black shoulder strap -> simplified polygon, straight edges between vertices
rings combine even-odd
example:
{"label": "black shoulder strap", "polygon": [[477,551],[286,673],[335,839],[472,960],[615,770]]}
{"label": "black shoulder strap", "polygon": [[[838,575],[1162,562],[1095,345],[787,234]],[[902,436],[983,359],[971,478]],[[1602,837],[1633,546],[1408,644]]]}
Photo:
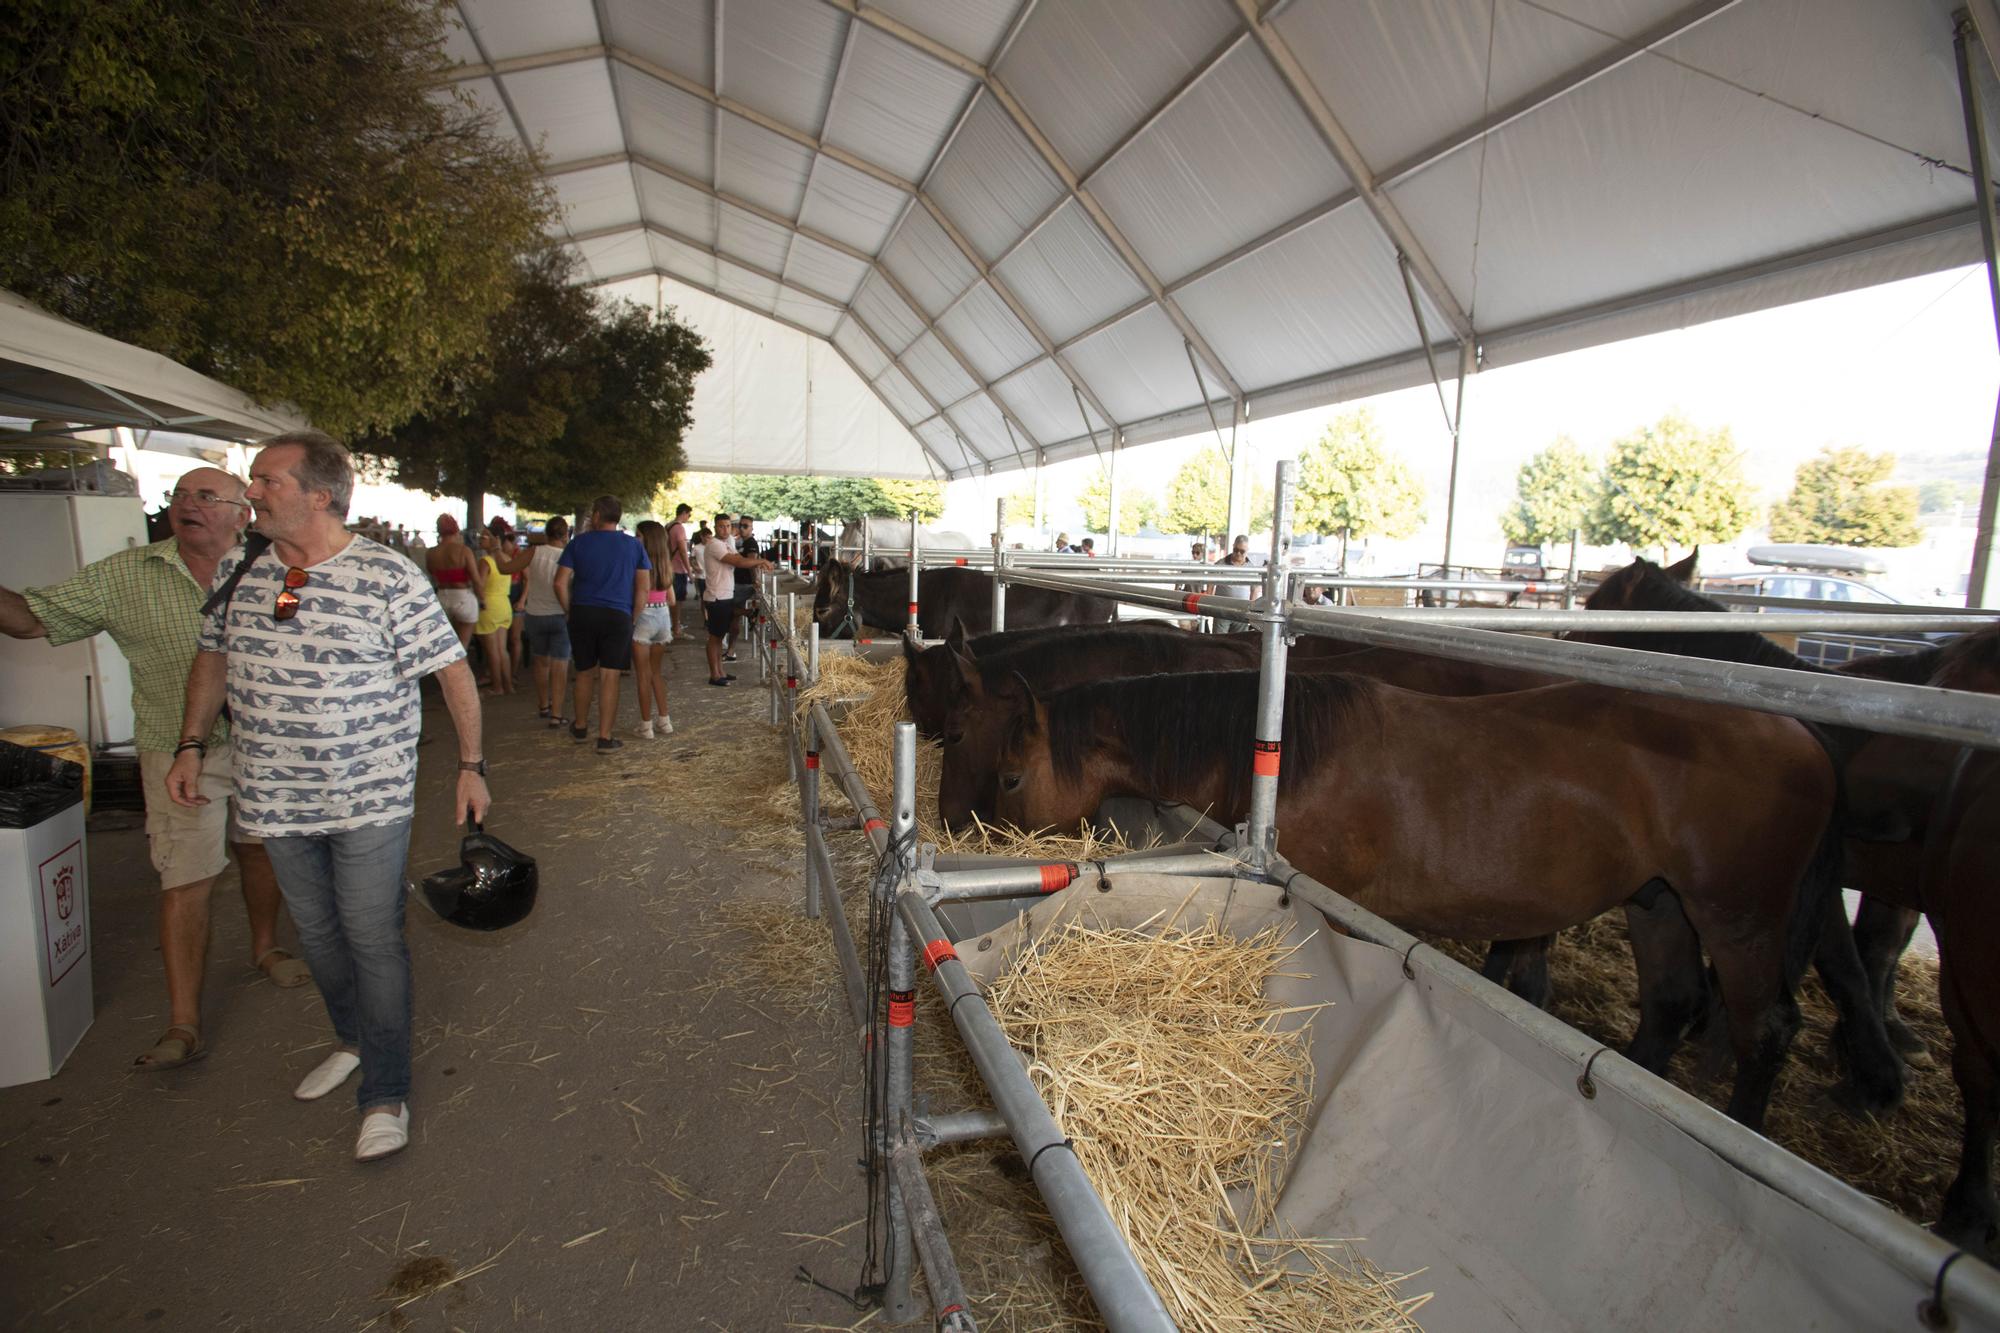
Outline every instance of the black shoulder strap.
{"label": "black shoulder strap", "polygon": [[228,579],[208,597],[200,609],[200,615],[205,619],[215,611],[218,606],[226,608],[232,600],[235,591],[248,569],[271,546],[271,539],[259,533],[252,532],[246,535],[243,545],[243,556]]}

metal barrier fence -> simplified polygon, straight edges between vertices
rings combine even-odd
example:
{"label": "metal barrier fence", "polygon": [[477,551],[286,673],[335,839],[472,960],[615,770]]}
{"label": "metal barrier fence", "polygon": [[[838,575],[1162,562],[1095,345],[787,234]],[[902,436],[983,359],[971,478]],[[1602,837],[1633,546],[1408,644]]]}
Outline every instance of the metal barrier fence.
{"label": "metal barrier fence", "polygon": [[[846,752],[835,718],[817,704],[800,719],[796,691],[817,676],[822,645],[816,623],[799,643],[794,593],[785,620],[759,620],[760,671],[771,687],[773,722],[784,729],[799,789],[806,846],[804,913],[828,920],[852,1013],[885,1058],[887,1077],[875,1148],[888,1167],[889,1278],[883,1302],[890,1323],[915,1317],[910,1270],[922,1252],[938,1327],[959,1333],[976,1328],[924,1175],[921,1153],[937,1144],[1004,1135],[1013,1139],[1111,1329],[1171,1329],[1171,1320],[954,953],[932,908],[942,902],[1039,897],[1089,875],[1124,869],[1277,881],[1356,937],[1404,951],[1406,967],[1471,996],[1595,1078],[1615,1083],[1736,1168],[1874,1248],[1948,1319],[1947,1305],[2000,1324],[2000,1274],[1980,1264],[1954,1265],[1961,1252],[1847,1187],[1288,866],[1274,842],[1278,763],[1254,764],[1249,818],[1231,835],[1190,825],[1188,845],[1092,863],[1009,864],[947,869],[915,844],[915,737],[912,723],[897,724],[891,820],[884,820]],[[1894,608],[1842,614],[1589,612],[1478,610],[1325,609],[1287,604],[1291,571],[1275,558],[1289,536],[1294,466],[1282,462],[1274,489],[1273,560],[1256,574],[1263,595],[1255,600],[1158,588],[1214,566],[1150,566],[1138,577],[1106,578],[1125,563],[993,551],[995,629],[1003,628],[1009,586],[1048,588],[1248,626],[1264,636],[1254,746],[1261,755],[1281,755],[1284,672],[1288,639],[1301,630],[1454,658],[1550,671],[1583,680],[1967,745],[2000,748],[2000,698],[1872,680],[1820,675],[1525,636],[1522,632],[1580,628],[1614,631],[1839,629],[1966,630],[1992,624],[1990,615]],[[923,962],[994,1101],[994,1106],[918,1117],[911,1092],[916,966]],[[889,917],[886,958],[863,958],[842,903],[819,795],[824,770],[832,770],[877,858],[873,910]],[[912,522],[908,634],[915,636],[923,552]],[[876,1007],[867,982],[879,965],[886,974],[887,1006]],[[1412,586],[1404,580],[1324,580],[1333,586]],[[765,607],[777,607],[776,579],[767,575]],[[1068,573],[1083,564],[1095,578]]]}

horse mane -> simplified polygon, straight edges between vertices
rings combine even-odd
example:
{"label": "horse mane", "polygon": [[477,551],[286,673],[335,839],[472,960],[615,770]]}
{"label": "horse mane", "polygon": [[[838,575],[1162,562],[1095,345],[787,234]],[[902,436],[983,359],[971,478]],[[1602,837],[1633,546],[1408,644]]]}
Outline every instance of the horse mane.
{"label": "horse mane", "polygon": [[[982,686],[990,693],[1005,691],[1015,671],[1033,676],[1047,663],[1108,643],[1131,645],[1140,664],[1131,669],[1134,676],[1176,671],[1187,649],[1185,637],[1130,625],[1098,626],[1058,626],[1012,632],[1027,636],[981,653],[978,638],[972,641],[974,663],[980,671]],[[1087,639],[1079,643],[1079,630],[1087,631]]]}
{"label": "horse mane", "polygon": [[1945,665],[1946,652],[1952,643],[1931,645],[1906,653],[1883,653],[1853,658],[1835,669],[1840,674],[1907,684],[1927,684]]}
{"label": "horse mane", "polygon": [[[1586,629],[1572,635],[1589,641],[1695,657],[1812,672],[1824,671],[1754,631],[1595,632]],[[1586,609],[1624,609],[1722,613],[1730,608],[1677,582],[1651,561],[1640,560],[1614,575],[1585,601]],[[1597,599],[1618,579],[1630,583],[1616,606],[1604,606]]]}
{"label": "horse mane", "polygon": [[[1221,765],[1227,802],[1232,809],[1247,805],[1251,783],[1259,672],[1245,670],[1144,675],[1094,682],[1052,694],[1045,700],[1052,762],[1058,772],[1077,772],[1095,747],[1110,741],[1123,746],[1149,790],[1160,791],[1202,783]],[[1285,749],[1279,782],[1282,791],[1310,778],[1335,751],[1343,726],[1357,708],[1373,701],[1372,681],[1329,673],[1286,679],[1282,736]]]}
{"label": "horse mane", "polygon": [[1938,668],[1928,683],[1959,689],[1991,689],[1993,681],[2000,681],[2000,625],[1994,625],[1955,638],[1933,650],[1939,659]]}

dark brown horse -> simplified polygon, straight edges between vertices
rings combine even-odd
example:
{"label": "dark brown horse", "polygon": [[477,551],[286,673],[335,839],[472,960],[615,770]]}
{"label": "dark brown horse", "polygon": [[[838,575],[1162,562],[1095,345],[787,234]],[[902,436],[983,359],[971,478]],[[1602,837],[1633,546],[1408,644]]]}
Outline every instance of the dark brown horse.
{"label": "dark brown horse", "polygon": [[[1791,993],[1835,888],[1829,831],[1836,781],[1825,751],[1791,719],[1580,684],[1474,698],[1439,698],[1334,673],[1288,678],[1276,823],[1290,863],[1400,926],[1466,940],[1519,939],[1553,933],[1625,903],[1649,914],[1653,928],[1634,941],[1642,983],[1642,1017],[1631,1058],[1662,1071],[1702,998],[1678,984],[1705,945],[1714,961],[1739,1068],[1728,1112],[1751,1127],[1760,1125],[1776,1073],[1800,1019]],[[1099,682],[1040,697],[1023,683],[1000,762],[999,815],[1025,828],[1071,827],[1118,794],[1181,801],[1230,824],[1247,815],[1258,673],[1227,671]]]}
{"label": "dark brown horse", "polygon": [[[976,655],[947,644],[918,655],[925,662],[942,659],[949,683],[927,680],[926,706],[946,705],[941,731],[945,744],[938,796],[940,819],[953,829],[969,826],[974,816],[989,823],[997,818],[996,766],[1010,713],[1018,699],[1018,680],[1043,693],[1105,678],[1177,671],[1248,669],[1258,664],[1262,641],[1254,635],[1156,635],[1149,641],[1122,640],[1102,629],[1044,635],[993,652],[981,647],[992,639],[975,640]],[[1560,679],[1543,674],[1387,649],[1359,649],[1336,640],[1303,636],[1287,658],[1291,673],[1338,670],[1433,694],[1474,695],[1534,688]],[[1536,975],[1531,960],[1523,975]],[[1546,966],[1538,972],[1546,988]]]}
{"label": "dark brown horse", "polygon": [[[1957,751],[1928,823],[1918,897],[1938,942],[1940,1006],[1953,1037],[1952,1071],[1962,1097],[1964,1116],[1960,1166],[1945,1196],[1936,1229],[1940,1235],[1990,1260],[2000,1258],[2000,1211],[1992,1186],[1992,1159],[2000,1116],[2000,892],[2000,751],[1963,748]],[[1987,694],[2000,693],[2000,626],[1962,637],[1945,646],[1932,685]]]}
{"label": "dark brown horse", "polygon": [[1171,636],[1178,640],[1195,637],[1169,620],[1133,620],[1106,626],[1047,626],[968,636],[962,623],[953,623],[943,643],[921,649],[906,637],[903,641],[906,707],[921,736],[939,738],[960,691],[961,668],[956,658],[985,657],[1052,640],[1065,644],[1064,656],[1090,652],[1090,636],[1112,630]]}
{"label": "dark brown horse", "polygon": [[[842,561],[831,560],[822,565],[814,588],[813,617],[825,639],[855,638],[862,626],[875,626],[890,634],[902,632],[908,621],[909,582],[907,570],[859,574]],[[923,638],[942,638],[954,623],[963,624],[969,634],[984,634],[991,629],[992,574],[958,565],[923,569],[919,575],[919,628]],[[1015,628],[1104,623],[1112,619],[1116,604],[1104,599],[1031,587],[1009,587],[1006,618]]]}

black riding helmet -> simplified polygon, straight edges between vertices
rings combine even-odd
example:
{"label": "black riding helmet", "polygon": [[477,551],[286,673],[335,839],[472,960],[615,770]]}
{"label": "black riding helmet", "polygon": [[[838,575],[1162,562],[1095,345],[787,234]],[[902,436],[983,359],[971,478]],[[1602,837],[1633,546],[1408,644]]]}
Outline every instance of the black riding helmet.
{"label": "black riding helmet", "polygon": [[538,887],[537,861],[485,832],[476,822],[461,843],[461,864],[425,877],[421,886],[423,896],[440,918],[464,928],[484,931],[501,930],[527,917],[534,906]]}

